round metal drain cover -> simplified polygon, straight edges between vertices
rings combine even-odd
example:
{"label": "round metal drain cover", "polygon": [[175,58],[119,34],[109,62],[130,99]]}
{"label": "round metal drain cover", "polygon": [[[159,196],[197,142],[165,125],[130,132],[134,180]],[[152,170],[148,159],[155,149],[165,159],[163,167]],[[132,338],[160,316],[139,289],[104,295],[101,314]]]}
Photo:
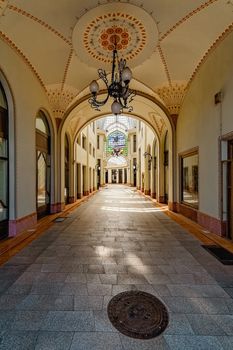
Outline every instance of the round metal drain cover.
{"label": "round metal drain cover", "polygon": [[132,338],[145,339],[149,339],[157,336],[164,331],[168,324],[168,313],[166,308],[160,300],[154,296],[145,292],[139,291],[130,291],[121,293],[112,298],[108,305],[108,317],[115,328],[122,333]]}

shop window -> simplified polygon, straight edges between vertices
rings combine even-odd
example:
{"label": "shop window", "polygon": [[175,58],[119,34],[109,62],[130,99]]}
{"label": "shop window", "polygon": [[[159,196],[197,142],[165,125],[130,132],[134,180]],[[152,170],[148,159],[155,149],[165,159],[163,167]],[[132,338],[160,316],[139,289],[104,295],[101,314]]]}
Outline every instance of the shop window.
{"label": "shop window", "polygon": [[195,153],[191,153],[187,154],[181,156],[181,190],[181,202],[195,208],[198,208],[198,154],[196,151]]}

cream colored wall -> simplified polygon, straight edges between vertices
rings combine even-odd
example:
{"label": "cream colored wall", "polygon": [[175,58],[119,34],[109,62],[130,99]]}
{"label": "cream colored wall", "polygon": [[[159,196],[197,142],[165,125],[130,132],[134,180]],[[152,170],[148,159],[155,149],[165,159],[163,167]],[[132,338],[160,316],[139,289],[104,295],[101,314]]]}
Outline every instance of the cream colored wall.
{"label": "cream colored wall", "polygon": [[35,142],[35,118],[39,109],[43,108],[49,111],[48,101],[44,90],[31,70],[18,54],[17,54],[8,46],[4,42],[0,41],[0,49],[1,55],[0,68],[8,82],[13,95],[14,105],[15,131],[15,144],[16,174],[10,174],[11,178],[15,176],[15,188],[16,192],[15,205],[15,210],[11,199],[10,210],[10,219],[23,217],[36,211],[36,165]]}
{"label": "cream colored wall", "polygon": [[[233,131],[233,48],[233,34],[230,34],[215,50],[208,58],[199,71],[191,85],[183,104],[177,123],[177,153],[186,151],[194,147],[199,147],[199,210],[214,217],[219,217],[219,204],[218,191],[219,171],[218,148],[218,139],[221,133],[220,127],[221,109],[222,107],[222,133],[225,134]],[[223,100],[222,104],[214,105],[214,96],[218,91],[223,91]]]}
{"label": "cream colored wall", "polygon": [[[92,124],[91,124],[87,126],[81,131],[81,144],[80,146],[77,142],[76,145],[76,153],[75,151],[76,156],[75,159],[76,163],[87,166],[88,170],[86,174],[86,180],[87,186],[89,190],[93,190],[94,187],[96,187],[96,170],[94,174],[93,170],[95,170],[95,166],[97,162],[97,158],[98,154],[97,149],[97,134],[96,125],[95,128],[95,132],[93,131]],[[82,134],[86,136],[86,150],[82,148]],[[91,155],[89,151],[89,146],[91,143]],[[90,179],[89,172],[91,168],[91,182]],[[95,149],[95,155],[93,155],[93,146]]]}

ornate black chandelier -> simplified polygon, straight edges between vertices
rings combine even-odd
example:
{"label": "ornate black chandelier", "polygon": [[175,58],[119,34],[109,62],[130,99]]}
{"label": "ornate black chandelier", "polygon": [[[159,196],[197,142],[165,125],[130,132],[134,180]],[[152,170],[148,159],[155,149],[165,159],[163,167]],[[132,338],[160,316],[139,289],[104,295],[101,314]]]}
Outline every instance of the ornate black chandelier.
{"label": "ornate black chandelier", "polygon": [[[117,115],[126,110],[130,112],[134,109],[130,104],[137,93],[129,88],[129,84],[132,78],[132,73],[129,67],[126,66],[126,60],[121,58],[119,61],[116,45],[116,37],[115,40],[115,47],[113,51],[112,69],[111,76],[111,81],[110,86],[107,77],[106,71],[102,69],[98,69],[98,74],[100,79],[105,83],[107,90],[107,94],[106,98],[101,101],[97,100],[97,95],[99,91],[99,85],[97,81],[93,80],[90,85],[90,91],[92,96],[89,100],[91,107],[99,111],[102,106],[108,101],[109,97],[112,97],[114,100],[111,106],[112,113]],[[118,72],[116,72],[116,66],[118,66]]]}

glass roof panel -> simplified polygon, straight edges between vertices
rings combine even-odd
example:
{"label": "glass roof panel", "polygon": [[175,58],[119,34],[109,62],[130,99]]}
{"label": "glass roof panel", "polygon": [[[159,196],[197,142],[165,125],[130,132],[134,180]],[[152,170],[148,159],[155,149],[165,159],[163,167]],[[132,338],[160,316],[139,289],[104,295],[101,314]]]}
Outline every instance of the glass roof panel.
{"label": "glass roof panel", "polygon": [[123,115],[114,116],[116,115],[110,115],[108,116],[107,116],[98,120],[97,123],[97,127],[100,129],[106,131],[104,132],[109,132],[115,129],[120,129],[125,131],[126,132],[130,129],[135,128],[136,126],[136,119]]}

